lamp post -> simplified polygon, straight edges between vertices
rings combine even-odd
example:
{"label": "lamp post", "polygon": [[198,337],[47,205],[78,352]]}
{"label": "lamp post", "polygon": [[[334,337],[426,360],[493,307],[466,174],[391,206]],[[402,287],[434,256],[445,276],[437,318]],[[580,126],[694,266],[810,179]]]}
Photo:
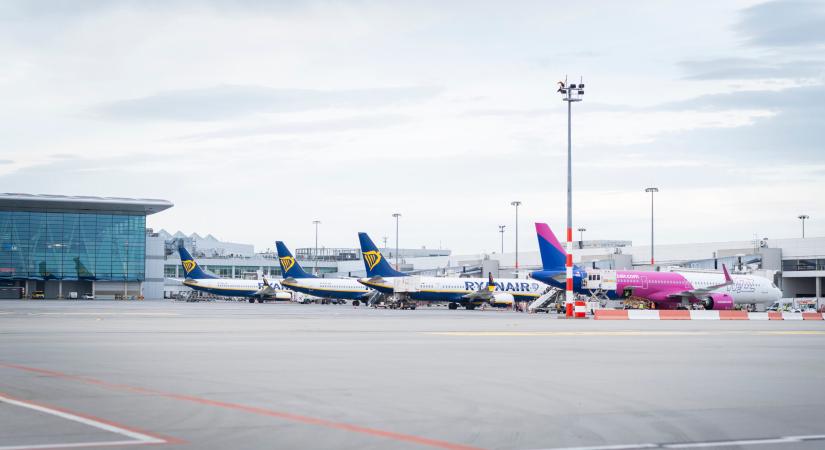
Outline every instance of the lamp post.
{"label": "lamp post", "polygon": [[804,214],[802,214],[797,217],[801,220],[802,224],[802,237],[804,240],[805,236],[805,220],[809,219],[810,217],[811,216]]}
{"label": "lamp post", "polygon": [[567,177],[567,220],[566,235],[567,239],[566,246],[567,255],[566,264],[566,293],[565,300],[568,305],[574,301],[573,282],[573,273],[572,252],[573,248],[572,237],[572,103],[581,101],[584,94],[584,83],[577,84],[565,82],[559,82],[559,87],[558,92],[562,94],[563,101],[567,102],[568,108],[568,128]]}
{"label": "lamp post", "polygon": [[654,193],[659,192],[658,188],[654,187],[645,188],[645,192],[649,192],[651,195],[651,258],[650,263],[652,267],[655,264],[654,253]]}
{"label": "lamp post", "polygon": [[579,247],[581,250],[583,247],[583,234],[586,230],[587,232],[586,228],[581,227],[576,230],[580,232],[580,236]]}
{"label": "lamp post", "polygon": [[315,226],[315,239],[314,262],[314,270],[316,276],[319,272],[318,267],[318,230],[319,224],[322,222],[319,220],[314,220],[313,223]]}
{"label": "lamp post", "polygon": [[499,231],[501,235],[501,254],[505,253],[504,252],[504,237],[505,225],[499,225]]}
{"label": "lamp post", "polygon": [[382,238],[383,242],[384,246],[383,244],[384,251],[386,251],[387,247],[388,236],[383,236]]}
{"label": "lamp post", "polygon": [[396,241],[395,262],[396,270],[399,270],[399,259],[398,255],[399,249],[399,219],[401,215],[400,213],[393,213],[392,215],[396,220]]}
{"label": "lamp post", "polygon": [[518,278],[519,260],[519,256],[518,252],[519,248],[518,243],[518,207],[523,203],[520,201],[512,201],[511,205],[515,207],[515,264],[516,278]]}

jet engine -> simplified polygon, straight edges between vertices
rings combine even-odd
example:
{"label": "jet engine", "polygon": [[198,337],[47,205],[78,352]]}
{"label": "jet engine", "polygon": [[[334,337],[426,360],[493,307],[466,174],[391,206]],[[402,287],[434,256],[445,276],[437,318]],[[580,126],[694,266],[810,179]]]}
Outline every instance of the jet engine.
{"label": "jet engine", "polygon": [[491,304],[496,305],[513,305],[514,301],[514,297],[512,294],[503,292],[495,292],[491,300]]}
{"label": "jet engine", "polygon": [[714,293],[706,297],[703,302],[706,310],[728,310],[733,309],[734,303],[734,299],[730,295],[721,293]]}

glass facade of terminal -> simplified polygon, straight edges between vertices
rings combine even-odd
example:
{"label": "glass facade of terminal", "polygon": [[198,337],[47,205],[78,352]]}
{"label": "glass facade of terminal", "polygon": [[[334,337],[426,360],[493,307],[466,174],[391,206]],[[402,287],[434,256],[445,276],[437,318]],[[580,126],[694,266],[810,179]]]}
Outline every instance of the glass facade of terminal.
{"label": "glass facade of terminal", "polygon": [[820,271],[825,270],[825,259],[790,259],[788,260],[783,260],[782,265],[783,271],[811,271],[818,270]]}
{"label": "glass facade of terminal", "polygon": [[145,280],[145,215],[19,211],[0,211],[0,279],[71,280],[140,281]]}

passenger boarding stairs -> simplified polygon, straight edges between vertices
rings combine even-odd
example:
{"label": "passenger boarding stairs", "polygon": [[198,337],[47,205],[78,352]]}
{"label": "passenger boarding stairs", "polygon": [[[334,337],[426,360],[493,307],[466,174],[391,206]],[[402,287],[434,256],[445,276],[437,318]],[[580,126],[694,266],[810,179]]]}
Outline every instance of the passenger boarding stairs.
{"label": "passenger boarding stairs", "polygon": [[528,311],[534,311],[539,308],[543,308],[552,303],[558,302],[563,298],[565,294],[565,290],[557,289],[552,287],[548,287],[543,294],[531,303],[528,307]]}

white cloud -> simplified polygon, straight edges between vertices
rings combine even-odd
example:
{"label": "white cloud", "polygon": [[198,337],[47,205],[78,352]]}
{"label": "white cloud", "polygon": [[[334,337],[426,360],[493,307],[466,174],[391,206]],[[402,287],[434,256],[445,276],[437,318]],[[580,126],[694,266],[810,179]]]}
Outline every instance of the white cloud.
{"label": "white cloud", "polygon": [[[825,190],[821,175],[823,154],[810,151],[822,132],[809,125],[817,116],[811,97],[822,87],[821,64],[805,55],[805,39],[797,34],[786,58],[768,65],[762,57],[775,54],[761,47],[752,27],[742,32],[741,2],[716,2],[703,7],[650,1],[632,5],[585,1],[561,16],[557,4],[527,1],[513,4],[421,2],[391,5],[379,2],[140,2],[124,1],[55,7],[39,2],[9,2],[0,8],[0,132],[3,136],[0,180],[19,191],[170,198],[177,206],[149,220],[157,228],[197,230],[264,247],[281,238],[303,245],[311,236],[311,219],[322,217],[326,245],[353,245],[355,231],[392,234],[391,211],[402,210],[405,245],[448,245],[463,253],[497,248],[496,224],[512,224],[511,199],[524,200],[522,230],[525,249],[533,245],[529,221],[563,218],[567,112],[554,87],[559,78],[584,74],[588,90],[584,102],[574,106],[576,217],[602,238],[643,238],[647,198],[639,190],[650,183],[662,186],[662,200],[678,207],[662,209],[662,224],[672,227],[671,241],[705,240],[708,234],[733,237],[767,215],[776,218],[769,231],[778,237],[796,230],[778,218],[802,208],[814,217],[825,216],[812,193]],[[763,75],[717,80],[706,74],[736,74],[741,63]],[[796,64],[806,66],[785,79],[775,75]],[[687,221],[684,210],[700,214]],[[766,96],[767,90],[789,95]]]}

